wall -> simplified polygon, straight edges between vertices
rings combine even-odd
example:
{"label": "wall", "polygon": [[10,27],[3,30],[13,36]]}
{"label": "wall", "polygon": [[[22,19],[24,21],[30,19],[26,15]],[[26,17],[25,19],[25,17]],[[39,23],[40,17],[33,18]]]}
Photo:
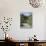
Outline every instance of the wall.
{"label": "wall", "polygon": [[[46,10],[45,8],[41,8],[40,6],[40,8],[36,8],[36,9],[31,7],[28,0],[0,0],[0,18],[4,16],[9,17],[13,17],[13,20],[12,25],[10,31],[8,31],[8,33],[18,40],[26,40],[30,38],[28,37],[32,37],[35,33],[36,34],[38,39],[40,40],[44,40],[45,39],[45,35],[46,33],[44,32],[45,30],[44,26],[45,28],[45,18],[46,12],[45,14]],[[33,23],[32,22],[33,26],[32,29],[21,29],[20,26],[20,12],[22,12],[23,11],[29,11],[33,13],[33,17],[32,15],[33,21],[32,19]],[[3,35],[1,33],[5,34],[1,31],[0,34],[1,35]],[[5,39],[1,36],[0,37],[1,40],[2,38]],[[44,35],[44,33],[45,33],[45,34]]]}

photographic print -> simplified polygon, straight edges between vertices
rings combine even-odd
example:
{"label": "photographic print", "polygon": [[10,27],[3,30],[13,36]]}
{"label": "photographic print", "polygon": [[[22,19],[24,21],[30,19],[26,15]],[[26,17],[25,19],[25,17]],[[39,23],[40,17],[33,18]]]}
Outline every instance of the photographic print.
{"label": "photographic print", "polygon": [[21,12],[20,15],[20,27],[23,28],[32,28],[32,12]]}

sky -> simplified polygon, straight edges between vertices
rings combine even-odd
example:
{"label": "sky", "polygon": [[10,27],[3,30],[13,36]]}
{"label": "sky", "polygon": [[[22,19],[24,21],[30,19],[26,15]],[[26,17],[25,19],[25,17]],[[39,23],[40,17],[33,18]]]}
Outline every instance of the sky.
{"label": "sky", "polygon": [[32,14],[32,12],[24,12],[20,13],[25,15],[23,16],[31,16]]}

